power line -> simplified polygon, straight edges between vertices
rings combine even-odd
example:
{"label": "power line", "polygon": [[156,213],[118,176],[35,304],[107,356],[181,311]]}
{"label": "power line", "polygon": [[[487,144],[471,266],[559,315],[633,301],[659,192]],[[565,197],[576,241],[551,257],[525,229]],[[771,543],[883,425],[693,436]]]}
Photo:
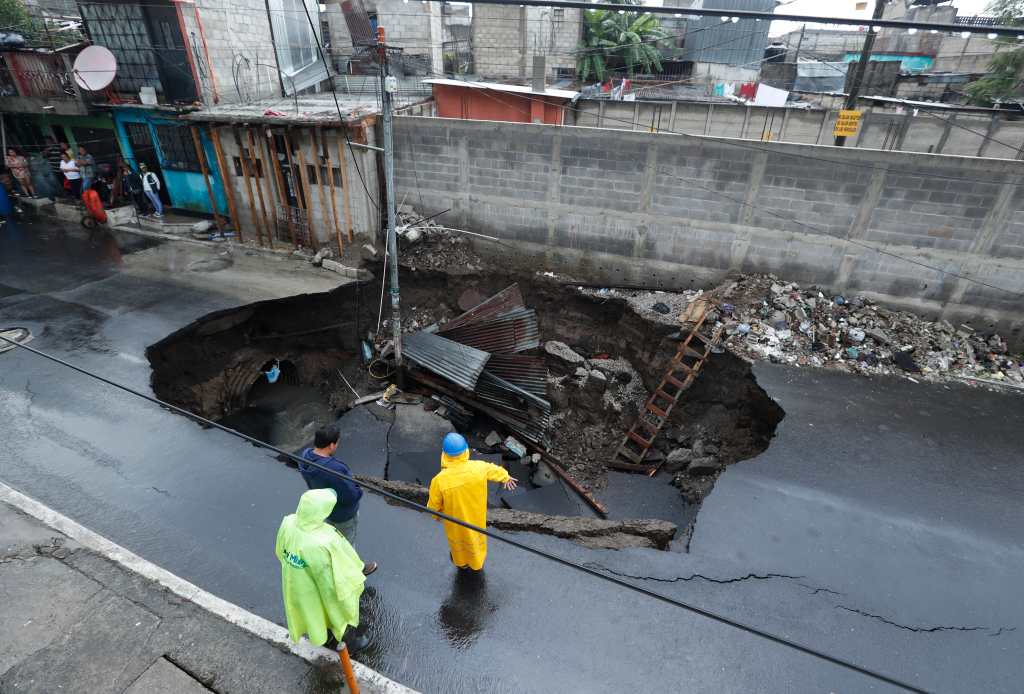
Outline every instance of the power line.
{"label": "power line", "polygon": [[800,643],[765,631],[635,584],[545,550],[540,549],[467,522],[439,511],[435,511],[370,483],[338,472],[317,462],[307,460],[270,444],[102,376],[52,355],[0,335],[1,340],[65,367],[210,427],[218,429],[255,445],[272,451],[295,463],[311,466],[345,481],[350,482],[415,511],[442,519],[540,557],[603,580],[664,603],[687,611],[868,677],[910,692],[928,694],[926,690],[836,656],[832,656]]}

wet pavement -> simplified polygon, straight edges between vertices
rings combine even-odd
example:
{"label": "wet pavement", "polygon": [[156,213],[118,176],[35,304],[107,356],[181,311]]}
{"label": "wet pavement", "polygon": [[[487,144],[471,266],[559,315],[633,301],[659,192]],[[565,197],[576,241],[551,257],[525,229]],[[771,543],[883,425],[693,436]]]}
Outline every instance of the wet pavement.
{"label": "wet pavement", "polygon": [[[936,691],[1018,692],[1024,639],[1024,609],[1017,598],[1022,570],[1024,411],[1019,396],[758,364],[757,380],[788,412],[767,452],[726,470],[700,511],[690,553],[591,550],[551,537],[518,534],[517,539],[628,577],[640,584]],[[808,691],[890,691],[871,680],[492,541],[484,579],[467,583],[450,565],[440,524],[368,496],[361,511],[358,550],[379,563],[367,604],[374,644],[361,660],[402,682],[429,692]],[[273,540],[280,518],[291,511],[304,487],[298,474],[265,452],[18,350],[0,356],[0,479],[194,583],[272,620],[283,621]],[[208,312],[305,286],[300,269],[268,273],[240,258],[220,271],[192,272],[188,265],[213,250],[162,246],[133,250],[115,241],[120,258],[76,234],[26,228],[0,231],[0,324],[28,326],[37,337],[31,345],[148,392],[149,372],[144,347]],[[347,460],[372,467],[387,459],[387,445],[368,438],[362,450],[347,448]],[[363,426],[391,425],[368,411]]]}

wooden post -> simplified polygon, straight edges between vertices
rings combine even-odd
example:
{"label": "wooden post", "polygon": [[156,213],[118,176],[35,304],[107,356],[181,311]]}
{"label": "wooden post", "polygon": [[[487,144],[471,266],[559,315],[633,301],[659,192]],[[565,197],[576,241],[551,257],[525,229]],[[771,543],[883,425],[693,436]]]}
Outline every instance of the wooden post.
{"label": "wooden post", "polygon": [[347,233],[349,242],[354,242],[353,226],[351,214],[348,174],[344,140],[344,133],[339,130],[338,140],[339,162],[342,177],[343,199],[343,208],[347,229]]}
{"label": "wooden post", "polygon": [[[317,136],[321,129],[319,128],[314,128],[309,130],[311,141],[312,158],[314,163],[314,167],[317,172],[318,195],[321,207],[321,215],[329,239],[329,231],[330,225],[325,193],[324,170],[321,166],[321,157],[317,151]],[[338,251],[339,257],[343,250],[340,244]],[[329,168],[327,173],[330,174]]]}
{"label": "wooden post", "polygon": [[[291,135],[289,130],[285,129],[283,138],[285,145],[285,149],[286,157],[291,175],[291,179],[296,188],[296,199],[299,209],[305,214],[305,208],[304,195],[306,191],[300,189],[297,183],[295,167],[293,160],[291,141]],[[306,226],[308,233],[308,218]]]}
{"label": "wooden post", "polygon": [[213,143],[221,178],[222,185],[224,186],[228,204],[229,212],[240,242],[244,241],[242,233],[242,226],[239,219],[233,186],[229,182],[227,166],[221,144],[219,132],[216,125],[211,125],[211,138]]}
{"label": "wooden post", "polygon": [[219,215],[210,179],[204,151],[201,142],[198,127],[193,125],[190,128],[194,145],[208,195],[217,228],[223,230],[223,221]]}
{"label": "wooden post", "polygon": [[293,247],[297,248],[294,225],[294,221],[290,211],[290,204],[286,185],[280,167],[276,142],[271,129],[267,128],[265,131],[265,136],[268,152],[271,162],[280,196],[281,203],[288,211],[288,224],[290,237]]}
{"label": "wooden post", "polygon": [[[260,170],[258,152],[256,147],[252,127],[246,127],[249,145],[249,152],[253,165],[256,187],[259,199],[263,223],[267,230],[268,242],[269,247],[273,249],[273,242],[274,230],[269,223],[262,185],[259,174]],[[264,170],[264,178],[268,177],[268,173]]]}
{"label": "wooden post", "polygon": [[299,145],[296,149],[300,178],[304,191],[307,191],[310,196],[306,217],[307,217],[307,228],[310,239],[310,243],[314,252],[319,251],[319,246],[315,230],[313,224],[313,216],[311,212],[312,205],[311,192],[308,179],[303,151],[302,135],[300,130],[300,136]]}
{"label": "wooden post", "polygon": [[241,138],[236,127],[232,127],[232,131],[239,151],[239,156],[242,168],[244,180],[250,206],[250,210],[253,224],[257,231],[259,245],[263,246],[263,232],[257,214],[255,200],[249,175],[248,162],[245,153]]}
{"label": "wooden post", "polygon": [[329,178],[329,185],[332,214],[336,238],[339,250],[339,255],[343,254],[343,242],[340,229],[336,199],[335,183],[333,173],[332,162],[327,142],[325,130],[321,128],[318,132],[320,139],[321,148]]}

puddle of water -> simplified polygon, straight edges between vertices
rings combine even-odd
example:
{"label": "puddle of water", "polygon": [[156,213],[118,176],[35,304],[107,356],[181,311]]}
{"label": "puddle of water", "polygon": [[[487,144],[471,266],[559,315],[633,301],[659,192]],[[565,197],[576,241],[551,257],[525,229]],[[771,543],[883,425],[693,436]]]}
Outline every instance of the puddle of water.
{"label": "puddle of water", "polygon": [[311,441],[317,428],[334,418],[328,404],[316,388],[308,386],[279,383],[272,388],[261,389],[259,395],[250,401],[246,407],[228,415],[220,420],[222,424],[286,450],[293,450],[306,445]]}

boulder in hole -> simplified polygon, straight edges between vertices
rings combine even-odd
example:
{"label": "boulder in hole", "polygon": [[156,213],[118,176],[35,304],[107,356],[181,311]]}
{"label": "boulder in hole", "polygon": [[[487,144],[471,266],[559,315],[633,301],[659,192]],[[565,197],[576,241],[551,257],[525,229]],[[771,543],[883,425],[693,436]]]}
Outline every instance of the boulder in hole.
{"label": "boulder in hole", "polygon": [[577,369],[583,367],[586,361],[584,357],[573,350],[566,344],[562,342],[552,340],[545,343],[544,348],[550,368],[556,373],[564,375],[573,373]]}

